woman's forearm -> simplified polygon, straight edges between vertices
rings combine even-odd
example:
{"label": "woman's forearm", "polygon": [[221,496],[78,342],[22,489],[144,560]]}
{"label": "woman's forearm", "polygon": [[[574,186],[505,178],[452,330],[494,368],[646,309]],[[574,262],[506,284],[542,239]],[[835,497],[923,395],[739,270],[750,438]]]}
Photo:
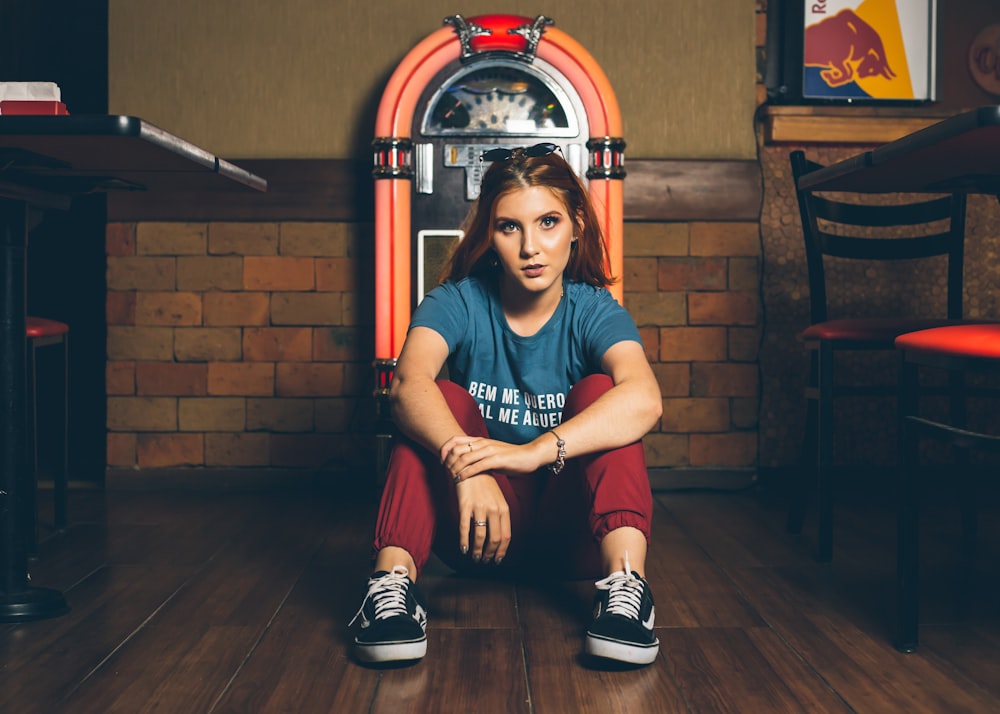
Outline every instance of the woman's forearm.
{"label": "woman's forearm", "polygon": [[[655,426],[662,413],[662,403],[659,390],[654,380],[651,384],[642,379],[618,383],[577,415],[559,425],[554,431],[566,442],[567,458],[618,448],[639,440]],[[558,451],[550,444],[550,450],[554,460]],[[554,441],[552,437],[543,435],[540,439]]]}
{"label": "woman's forearm", "polygon": [[451,412],[445,399],[435,381],[421,378],[401,378],[397,375],[390,393],[390,406],[393,419],[397,427],[407,436],[434,453],[450,438],[464,432]]}

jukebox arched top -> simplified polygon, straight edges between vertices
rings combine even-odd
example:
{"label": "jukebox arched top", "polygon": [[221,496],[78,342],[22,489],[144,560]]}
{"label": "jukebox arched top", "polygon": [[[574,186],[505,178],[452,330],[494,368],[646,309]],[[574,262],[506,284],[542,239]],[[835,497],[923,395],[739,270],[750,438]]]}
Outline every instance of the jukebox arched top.
{"label": "jukebox arched top", "polygon": [[494,57],[463,66],[435,91],[421,122],[421,133],[427,136],[556,137],[575,137],[579,135],[582,106],[575,92],[571,95],[563,85],[568,83],[562,75],[546,63],[541,67],[514,59]]}

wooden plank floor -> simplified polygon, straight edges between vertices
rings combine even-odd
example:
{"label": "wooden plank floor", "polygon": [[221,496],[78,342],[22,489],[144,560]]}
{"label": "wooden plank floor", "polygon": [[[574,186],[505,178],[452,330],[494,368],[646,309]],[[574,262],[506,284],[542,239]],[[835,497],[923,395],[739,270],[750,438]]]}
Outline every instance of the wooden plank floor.
{"label": "wooden plank floor", "polygon": [[656,601],[660,657],[649,668],[601,667],[581,656],[582,632],[589,620],[591,582],[515,583],[457,578],[433,563],[421,581],[430,609],[428,657],[416,666],[367,668],[352,660],[346,625],[359,605],[368,569],[367,544],[375,505],[368,499],[341,501],[325,493],[74,492],[71,529],[45,539],[31,573],[36,584],[63,589],[73,610],[59,619],[0,627],[0,711],[21,714],[178,712],[509,713],[726,712],[998,712],[1000,704],[1000,508],[986,502],[975,580],[960,598],[952,559],[957,538],[956,515],[947,499],[934,499],[926,518],[922,645],[916,654],[902,655],[891,647],[894,526],[888,506],[859,499],[838,506],[835,562],[824,567],[812,561],[812,538],[784,535],[782,508],[756,493],[657,493],[653,545],[647,570]]}

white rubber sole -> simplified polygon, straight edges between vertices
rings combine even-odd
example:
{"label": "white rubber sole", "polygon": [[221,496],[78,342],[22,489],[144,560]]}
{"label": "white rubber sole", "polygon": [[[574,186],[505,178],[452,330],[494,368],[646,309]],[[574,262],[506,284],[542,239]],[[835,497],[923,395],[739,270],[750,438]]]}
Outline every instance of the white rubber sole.
{"label": "white rubber sole", "polygon": [[655,661],[658,655],[659,647],[658,639],[649,645],[640,645],[597,637],[588,634],[586,638],[585,647],[587,654],[597,657],[633,664],[650,664]]}
{"label": "white rubber sole", "polygon": [[374,644],[370,645],[355,642],[355,648],[358,658],[364,662],[377,663],[414,660],[422,659],[426,653],[428,641],[424,638],[420,640]]}

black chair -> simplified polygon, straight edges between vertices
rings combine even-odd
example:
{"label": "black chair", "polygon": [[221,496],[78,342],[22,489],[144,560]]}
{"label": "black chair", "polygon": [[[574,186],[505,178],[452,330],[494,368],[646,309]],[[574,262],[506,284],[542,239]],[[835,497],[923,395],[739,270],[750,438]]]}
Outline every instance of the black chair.
{"label": "black chair", "polygon": [[[806,389],[807,413],[803,451],[803,465],[816,487],[818,506],[818,561],[827,562],[833,558],[833,474],[834,399],[843,396],[896,395],[897,382],[874,384],[845,384],[843,379],[834,380],[834,358],[839,352],[893,351],[896,337],[907,332],[960,322],[962,318],[963,260],[966,196],[959,194],[901,204],[877,205],[853,203],[798,188],[800,177],[822,166],[806,159],[802,151],[793,151],[790,157],[805,244],[809,286],[810,324],[799,336],[809,354],[809,375]],[[946,304],[939,315],[898,316],[877,313],[882,301],[878,296],[863,302],[864,314],[830,315],[827,297],[839,287],[828,282],[825,262],[831,258],[878,262],[933,258],[947,261]],[[802,529],[809,488],[801,477],[793,485],[786,530],[798,534]],[[911,292],[918,288],[911,284],[895,286],[879,284],[871,292],[874,296],[893,287]]]}

